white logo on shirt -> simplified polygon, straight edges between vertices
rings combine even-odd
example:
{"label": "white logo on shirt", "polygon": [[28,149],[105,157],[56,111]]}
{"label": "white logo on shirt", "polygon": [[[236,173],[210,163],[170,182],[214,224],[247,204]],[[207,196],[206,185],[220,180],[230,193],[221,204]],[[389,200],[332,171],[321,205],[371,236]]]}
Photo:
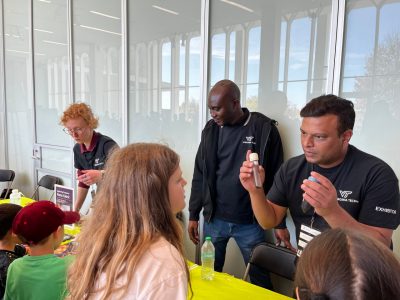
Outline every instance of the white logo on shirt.
{"label": "white logo on shirt", "polygon": [[252,140],[254,140],[254,136],[246,136],[242,143],[247,144],[257,144]]}
{"label": "white logo on shirt", "polygon": [[375,210],[381,212],[383,212],[393,214],[395,215],[397,212],[397,211],[392,209],[379,207],[380,206],[376,206]]}
{"label": "white logo on shirt", "polygon": [[352,191],[345,191],[339,190],[339,192],[341,196],[341,197],[346,198],[351,194],[352,194]]}
{"label": "white logo on shirt", "polygon": [[349,198],[347,197],[353,193],[352,191],[345,191],[339,190],[339,193],[341,197],[338,197],[337,200],[341,202],[354,203],[356,204],[360,202],[356,199]]}

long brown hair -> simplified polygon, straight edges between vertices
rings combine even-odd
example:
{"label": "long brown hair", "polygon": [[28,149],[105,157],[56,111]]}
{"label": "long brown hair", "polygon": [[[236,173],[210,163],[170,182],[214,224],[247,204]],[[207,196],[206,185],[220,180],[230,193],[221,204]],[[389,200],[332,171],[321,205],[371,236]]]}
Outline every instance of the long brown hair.
{"label": "long brown hair", "polygon": [[[109,298],[111,294],[117,291],[126,291],[135,271],[136,267],[142,256],[154,242],[163,237],[177,249],[182,257],[182,261],[189,281],[189,272],[183,257],[182,230],[172,211],[168,195],[168,183],[171,176],[179,165],[179,156],[168,147],[158,144],[139,143],[129,145],[114,152],[107,162],[105,175],[99,192],[95,197],[91,214],[83,225],[78,241],[78,251],[76,259],[69,271],[68,286],[70,294],[70,299],[86,299],[94,292],[100,292],[96,288],[96,282],[102,273],[106,274],[107,281],[102,291],[103,299]],[[127,276],[126,284],[118,287],[113,284],[122,276]]]}
{"label": "long brown hair", "polygon": [[373,300],[396,299],[400,296],[400,263],[393,253],[387,247],[377,240],[370,238],[359,232],[340,229],[333,229],[325,232],[313,239],[307,246],[300,257],[295,278],[295,285],[298,289],[301,300],[318,299],[340,300],[344,299],[353,300]]}

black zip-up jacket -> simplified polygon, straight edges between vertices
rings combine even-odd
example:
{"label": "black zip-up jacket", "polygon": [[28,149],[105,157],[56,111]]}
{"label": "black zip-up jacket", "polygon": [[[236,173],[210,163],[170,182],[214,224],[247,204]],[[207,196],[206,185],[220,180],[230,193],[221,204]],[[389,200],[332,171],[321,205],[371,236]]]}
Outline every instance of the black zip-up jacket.
{"label": "black zip-up jacket", "polygon": [[[214,210],[216,202],[216,172],[218,164],[217,157],[219,127],[213,120],[209,120],[202,131],[201,140],[196,156],[189,205],[189,220],[198,221],[200,212],[204,207],[203,214],[206,222],[210,222],[214,215]],[[259,162],[264,168],[266,172],[266,179],[264,183],[264,190],[266,194],[272,185],[274,176],[283,161],[283,150],[280,136],[277,127],[276,129],[277,122],[258,112],[251,112],[249,117],[244,126],[249,126],[255,137],[256,141],[261,141],[255,145],[250,143],[248,149],[259,154]],[[247,108],[241,108],[246,112]]]}

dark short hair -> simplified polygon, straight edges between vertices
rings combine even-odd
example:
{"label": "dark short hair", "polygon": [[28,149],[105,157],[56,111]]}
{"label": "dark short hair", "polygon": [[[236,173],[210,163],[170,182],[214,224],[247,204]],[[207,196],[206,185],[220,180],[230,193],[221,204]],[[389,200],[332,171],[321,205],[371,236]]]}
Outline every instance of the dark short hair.
{"label": "dark short hair", "polygon": [[213,87],[210,92],[212,92],[213,89],[218,87],[222,87],[226,88],[227,92],[228,90],[231,96],[232,96],[233,100],[237,100],[240,101],[240,99],[241,95],[240,90],[236,83],[232,81],[227,79],[223,79],[223,80],[218,81]]}
{"label": "dark short hair", "polygon": [[6,235],[8,231],[12,228],[12,224],[14,219],[17,214],[22,208],[21,206],[14,204],[1,204],[0,207],[0,240],[2,240]]}
{"label": "dark short hair", "polygon": [[350,101],[332,94],[324,95],[315,98],[306,104],[300,112],[300,117],[319,117],[324,116],[330,114],[334,115],[338,117],[338,133],[339,135],[343,133],[349,129],[353,129],[355,121],[355,115],[354,106],[352,102]]}

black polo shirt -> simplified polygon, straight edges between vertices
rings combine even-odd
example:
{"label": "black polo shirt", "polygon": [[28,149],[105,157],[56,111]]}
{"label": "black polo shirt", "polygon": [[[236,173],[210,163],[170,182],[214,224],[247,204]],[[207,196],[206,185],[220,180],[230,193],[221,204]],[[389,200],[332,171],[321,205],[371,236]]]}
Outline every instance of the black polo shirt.
{"label": "black polo shirt", "polygon": [[[78,177],[82,174],[81,170],[100,170],[104,169],[105,162],[110,152],[113,148],[118,146],[114,140],[109,137],[97,132],[94,132],[89,148],[86,148],[84,144],[75,144],[73,149],[74,155],[74,165],[78,172]],[[90,187],[81,182],[79,182],[78,187],[88,188]]]}

